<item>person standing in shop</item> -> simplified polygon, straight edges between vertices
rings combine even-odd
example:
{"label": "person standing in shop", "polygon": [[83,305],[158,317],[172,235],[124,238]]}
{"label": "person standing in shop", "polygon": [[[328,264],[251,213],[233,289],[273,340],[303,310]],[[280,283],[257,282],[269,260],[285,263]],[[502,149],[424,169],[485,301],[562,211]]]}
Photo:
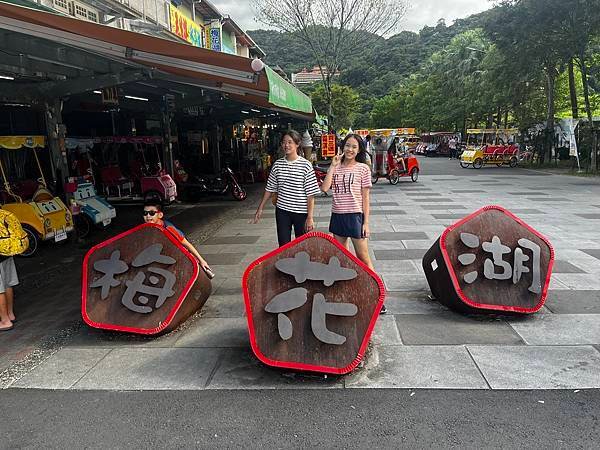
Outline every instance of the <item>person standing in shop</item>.
{"label": "person standing in shop", "polygon": [[313,213],[314,209],[314,196],[321,193],[318,185],[312,164],[298,153],[302,139],[300,134],[293,130],[288,130],[282,135],[281,146],[284,152],[284,157],[277,160],[274,164],[269,175],[263,197],[252,221],[255,224],[259,222],[262,216],[264,206],[272,196],[276,196],[275,204],[276,208],[276,224],[279,247],[291,242],[292,227],[296,238],[314,229]]}

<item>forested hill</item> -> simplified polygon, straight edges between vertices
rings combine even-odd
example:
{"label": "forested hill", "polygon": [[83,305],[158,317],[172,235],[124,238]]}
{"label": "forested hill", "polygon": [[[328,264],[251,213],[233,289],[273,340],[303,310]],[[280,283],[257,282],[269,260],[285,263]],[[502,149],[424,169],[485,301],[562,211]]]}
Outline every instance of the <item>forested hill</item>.
{"label": "forested hill", "polygon": [[[433,53],[442,49],[450,42],[453,37],[469,29],[477,28],[484,21],[487,11],[458,21],[447,27],[443,19],[434,27],[425,27],[418,33],[403,31],[387,39],[375,38],[374,44],[366,48],[357,49],[347,66],[343,67],[340,82],[351,86],[356,89],[364,96],[379,97],[385,95],[404,78],[417,71],[420,67]],[[267,54],[266,61],[271,66],[280,65],[289,76],[292,72],[298,72],[304,67],[310,68],[314,65],[314,61],[304,43],[292,34],[268,30],[255,30],[247,32]]]}

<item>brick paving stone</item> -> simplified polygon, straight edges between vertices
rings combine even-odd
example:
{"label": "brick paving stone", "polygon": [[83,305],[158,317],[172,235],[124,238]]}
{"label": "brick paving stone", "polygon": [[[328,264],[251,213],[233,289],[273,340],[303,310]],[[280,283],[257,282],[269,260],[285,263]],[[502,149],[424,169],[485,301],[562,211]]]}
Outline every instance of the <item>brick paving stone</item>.
{"label": "brick paving stone", "polygon": [[260,238],[260,236],[220,236],[218,237],[214,237],[202,242],[202,245],[211,245],[234,244],[255,244]]}
{"label": "brick paving stone", "polygon": [[466,389],[487,389],[488,386],[466,349],[462,346],[379,346],[372,349],[371,354],[367,355],[365,365],[349,375],[345,378],[345,384],[347,388],[423,388]]}
{"label": "brick paving stone", "polygon": [[402,210],[394,209],[392,210],[371,210],[370,212],[371,216],[392,215],[406,215],[406,212]]}
{"label": "brick paving stone", "polygon": [[69,348],[61,350],[51,358],[47,360],[23,377],[11,385],[11,387],[24,388],[51,389],[69,389],[82,378],[85,374],[102,360],[112,349],[95,347],[93,348]]}
{"label": "brick paving stone", "polygon": [[370,240],[375,241],[390,241],[413,240],[428,239],[427,233],[421,232],[416,231],[414,232],[395,232],[375,233],[371,233]]}
{"label": "brick paving stone", "polygon": [[487,381],[493,389],[569,389],[600,388],[600,353],[596,351],[590,346],[572,346],[558,347],[536,346],[467,346],[468,350]]}
{"label": "brick paving stone", "polygon": [[217,362],[220,353],[220,349],[200,348],[121,348],[113,350],[88,372],[74,385],[74,389],[142,390],[189,390],[204,389],[211,373]]}
{"label": "brick paving stone", "polygon": [[600,219],[600,214],[574,214],[577,216],[581,217],[585,219],[589,219],[596,220]]}
{"label": "brick paving stone", "polygon": [[453,209],[451,210],[462,209],[467,209],[465,206],[456,204],[441,204],[439,205],[420,205],[420,207],[424,210],[448,210]]}
{"label": "brick paving stone", "polygon": [[343,378],[334,376],[325,377],[318,374],[305,374],[289,371],[287,372],[269,367],[260,362],[249,349],[231,349],[223,349],[218,365],[206,389],[318,389],[343,388]]}
{"label": "brick paving stone", "polygon": [[600,291],[594,290],[549,290],[545,305],[552,313],[559,314],[600,314]]}
{"label": "brick paving stone", "polygon": [[250,347],[247,326],[247,322],[245,318],[200,318],[195,322],[195,326],[188,329],[177,340],[174,345],[176,347],[195,348],[232,347]]}
{"label": "brick paving stone", "polygon": [[600,344],[600,314],[537,314],[524,320],[519,318],[509,320],[512,327],[523,339],[529,345],[577,345]]}
{"label": "brick paving stone", "polygon": [[465,214],[432,214],[433,217],[437,219],[442,220],[453,219],[451,220],[457,219],[461,219],[465,217]]}
{"label": "brick paving stone", "polygon": [[537,209],[525,208],[510,208],[509,210],[513,213],[517,215],[520,214],[531,214],[529,215],[536,214],[546,214],[546,213],[542,211]]}
{"label": "brick paving stone", "polygon": [[431,298],[429,292],[421,291],[412,292],[409,291],[405,292],[387,292],[385,302],[389,315],[406,314],[427,314],[443,312],[448,310],[447,308]]}
{"label": "brick paving stone", "polygon": [[389,250],[378,250],[374,252],[376,260],[405,260],[422,259],[427,250],[415,249],[391,249]]}
{"label": "brick paving stone", "polygon": [[567,261],[561,260],[555,260],[553,268],[553,273],[586,273],[585,271],[578,267],[572,264]]}
{"label": "brick paving stone", "polygon": [[401,314],[395,316],[403,343],[407,345],[452,345],[475,344],[497,344],[508,345],[523,344],[522,338],[503,320],[486,316],[478,316],[468,317],[449,311],[440,313],[428,314]]}

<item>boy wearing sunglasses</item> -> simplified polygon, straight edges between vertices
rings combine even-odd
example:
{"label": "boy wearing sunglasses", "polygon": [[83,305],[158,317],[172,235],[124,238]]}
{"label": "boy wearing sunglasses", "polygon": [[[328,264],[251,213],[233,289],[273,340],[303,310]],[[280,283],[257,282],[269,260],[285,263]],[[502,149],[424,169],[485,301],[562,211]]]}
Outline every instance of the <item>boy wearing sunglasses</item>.
{"label": "boy wearing sunglasses", "polygon": [[168,230],[173,234],[186,249],[196,257],[200,265],[210,278],[215,277],[207,262],[202,257],[197,250],[185,237],[182,231],[177,228],[170,222],[163,219],[162,205],[160,201],[149,200],[144,203],[143,215],[145,223],[150,223],[158,225]]}

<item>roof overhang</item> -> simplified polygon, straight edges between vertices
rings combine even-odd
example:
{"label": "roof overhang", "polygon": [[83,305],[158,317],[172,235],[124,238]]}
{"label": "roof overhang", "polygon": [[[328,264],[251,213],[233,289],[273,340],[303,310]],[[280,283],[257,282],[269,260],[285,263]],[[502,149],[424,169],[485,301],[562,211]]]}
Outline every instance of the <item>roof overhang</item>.
{"label": "roof overhang", "polygon": [[[73,49],[91,55],[95,55],[119,64],[125,67],[142,68],[152,72],[154,77],[230,94],[239,101],[267,108],[275,108],[279,111],[310,120],[315,116],[305,108],[301,109],[287,108],[271,103],[269,80],[264,72],[256,73],[251,69],[251,59],[200,48],[155,37],[144,35],[67,17],[12,5],[0,2],[0,31],[4,30],[24,36],[56,44],[62,48]],[[289,89],[296,89],[291,86],[284,86]]]}

